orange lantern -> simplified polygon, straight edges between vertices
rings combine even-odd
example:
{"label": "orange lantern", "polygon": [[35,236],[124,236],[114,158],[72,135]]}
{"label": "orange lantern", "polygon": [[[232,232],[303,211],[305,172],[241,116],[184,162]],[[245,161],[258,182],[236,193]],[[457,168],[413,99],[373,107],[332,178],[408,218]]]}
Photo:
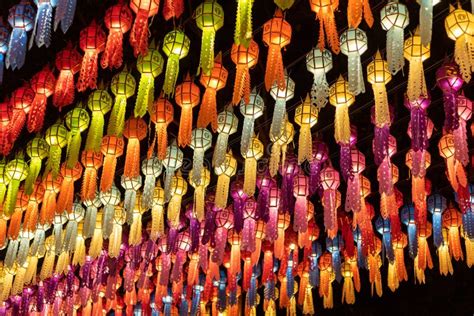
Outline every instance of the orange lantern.
{"label": "orange lantern", "polygon": [[106,35],[100,26],[98,26],[94,20],[92,23],[80,32],[80,46],[84,53],[77,88],[79,92],[84,92],[87,88],[94,89],[97,87],[98,65],[98,56],[100,52],[104,51],[106,42]]}
{"label": "orange lantern", "polygon": [[95,197],[97,189],[97,175],[98,169],[102,166],[103,158],[101,153],[97,153],[92,150],[86,150],[82,152],[81,161],[85,169],[83,178],[82,182],[81,193],[81,197],[82,201],[93,201]]}
{"label": "orange lantern", "polygon": [[59,174],[56,178],[51,171],[46,176],[42,183],[44,190],[43,201],[41,206],[40,215],[40,224],[52,223],[55,214],[56,208],[56,197],[59,192],[63,178]]}
{"label": "orange lantern", "polygon": [[159,0],[130,0],[130,6],[135,13],[136,13],[136,17],[131,31],[130,38],[130,43],[134,50],[134,56],[142,55],[146,55],[148,49],[148,45],[149,29],[147,24],[148,22],[148,18],[153,16],[157,14],[159,7]]}
{"label": "orange lantern", "polygon": [[369,27],[372,27],[374,20],[370,7],[369,0],[349,0],[348,5],[347,14],[349,27],[357,28],[361,22],[363,17]]}
{"label": "orange lantern", "polygon": [[445,159],[448,179],[453,189],[457,192],[460,186],[466,189],[468,182],[465,170],[461,162],[456,159],[455,154],[455,150],[454,137],[451,133],[447,133],[443,135],[438,144],[439,151],[441,156]]}
{"label": "orange lantern", "polygon": [[74,101],[75,88],[74,83],[74,75],[80,70],[81,64],[81,56],[77,50],[73,47],[71,42],[69,42],[66,47],[56,55],[55,65],[59,71],[59,75],[57,79],[53,96],[53,104],[61,111],[62,107],[69,105]]}
{"label": "orange lantern", "polygon": [[43,126],[47,103],[47,98],[53,94],[55,88],[56,80],[51,70],[46,66],[39,72],[33,76],[30,82],[32,90],[34,91],[35,95],[30,108],[27,124],[27,128],[30,133],[39,132]]}
{"label": "orange lantern", "polygon": [[238,104],[243,97],[245,102],[245,103],[249,103],[250,94],[251,88],[250,76],[249,69],[253,67],[257,64],[258,60],[259,50],[258,45],[255,41],[251,40],[248,48],[243,45],[237,45],[234,43],[232,47],[231,56],[232,61],[236,64],[236,74],[232,102],[234,106]]}
{"label": "orange lantern", "polygon": [[443,220],[443,227],[447,229],[447,234],[448,233],[447,237],[450,255],[457,261],[463,258],[463,253],[461,245],[459,228],[461,227],[462,223],[462,214],[455,208],[451,206],[444,212],[442,216]]}
{"label": "orange lantern", "polygon": [[127,149],[123,175],[129,178],[134,178],[140,176],[140,141],[146,137],[147,131],[147,126],[145,121],[140,118],[136,118],[132,117],[125,122],[124,137],[128,139]]}
{"label": "orange lantern", "polygon": [[337,55],[340,51],[340,45],[338,33],[336,24],[335,19],[334,12],[338,10],[339,0],[310,0],[310,6],[312,11],[316,13],[317,20],[319,18],[320,24],[318,46],[320,50],[324,50],[325,46],[325,37],[327,37],[328,43],[332,51]]}
{"label": "orange lantern", "polygon": [[100,190],[102,192],[106,192],[110,190],[114,182],[116,168],[117,158],[123,154],[124,145],[124,141],[122,137],[107,135],[102,140],[101,151],[104,156],[103,170],[101,175]]}
{"label": "orange lantern", "polygon": [[191,142],[192,132],[192,122],[193,118],[192,109],[199,104],[200,100],[200,90],[198,86],[193,82],[188,74],[185,79],[183,83],[182,83],[176,87],[175,98],[176,103],[181,107],[181,116],[179,125],[178,144],[179,146],[184,147],[188,146]]}
{"label": "orange lantern", "polygon": [[148,152],[148,156],[152,156],[152,151],[156,141],[157,145],[157,155],[158,159],[163,160],[165,159],[167,147],[167,126],[173,121],[173,117],[174,113],[173,106],[168,100],[161,96],[155,101],[150,114],[151,122],[155,123],[155,129],[156,135],[154,139],[153,143]]}
{"label": "orange lantern", "polygon": [[56,213],[60,214],[64,212],[71,213],[73,209],[74,195],[74,182],[81,178],[83,168],[80,162],[76,162],[76,165],[72,168],[68,168],[67,163],[63,163],[61,170],[62,181],[56,206]]}

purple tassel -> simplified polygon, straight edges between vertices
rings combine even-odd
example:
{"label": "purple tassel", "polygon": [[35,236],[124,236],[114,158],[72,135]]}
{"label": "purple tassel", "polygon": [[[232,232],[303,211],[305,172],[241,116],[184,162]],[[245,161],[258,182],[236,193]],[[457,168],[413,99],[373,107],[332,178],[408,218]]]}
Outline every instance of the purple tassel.
{"label": "purple tassel", "polygon": [[345,181],[350,177],[351,177],[352,171],[352,167],[351,169],[352,164],[351,153],[351,145],[349,144],[340,144],[340,168],[342,176]]}
{"label": "purple tassel", "polygon": [[373,147],[374,156],[375,164],[380,165],[384,159],[388,154],[389,144],[389,126],[386,125],[382,127],[381,128],[376,126],[374,129],[375,131]]}
{"label": "purple tassel", "polygon": [[459,127],[459,115],[457,110],[456,95],[452,93],[445,93],[444,96],[444,111],[445,113],[444,128],[447,132],[451,132]]}

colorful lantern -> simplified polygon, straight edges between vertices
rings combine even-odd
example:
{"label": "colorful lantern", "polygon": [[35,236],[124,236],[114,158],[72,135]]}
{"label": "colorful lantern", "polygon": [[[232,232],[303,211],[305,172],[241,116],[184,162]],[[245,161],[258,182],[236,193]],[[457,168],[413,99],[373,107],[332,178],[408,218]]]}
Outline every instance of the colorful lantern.
{"label": "colorful lantern", "polygon": [[[172,177],[170,187],[170,196],[167,212],[169,226],[174,229],[178,228],[180,221],[180,213],[182,198],[187,192],[187,183],[185,179],[181,175],[179,171],[177,174]],[[165,193],[166,195],[166,188]]]}
{"label": "colorful lantern", "polygon": [[98,26],[94,20],[92,23],[80,32],[80,46],[84,53],[77,88],[79,92],[84,92],[87,88],[94,89],[97,87],[98,67],[98,54],[104,51],[106,43],[106,35],[100,26]]}
{"label": "colorful lantern", "polygon": [[[259,50],[258,45],[255,41],[251,40],[247,47],[234,43],[232,47],[231,56],[232,61],[236,64],[236,74],[233,93],[232,102],[233,105],[237,105],[241,100],[243,98],[246,103],[249,103],[250,99],[251,80],[250,76],[249,69],[253,67],[257,64],[258,60]],[[254,1],[250,0],[249,4]]]}
{"label": "colorful lantern", "polygon": [[77,107],[67,113],[64,120],[66,125],[70,130],[68,139],[66,159],[67,163],[67,167],[73,169],[79,159],[79,154],[82,141],[81,133],[86,130],[89,126],[90,117],[87,111],[81,107]]}
{"label": "colorful lantern", "polygon": [[410,125],[408,131],[411,136],[411,147],[413,151],[420,154],[415,155],[414,160],[413,166],[418,169],[415,170],[420,170],[419,166],[421,165],[422,160],[419,156],[427,149],[429,136],[431,133],[429,127],[429,120],[427,116],[426,110],[430,104],[430,98],[421,98],[411,102],[405,97],[405,106],[410,110],[411,116],[410,121]]}
{"label": "colorful lantern", "polygon": [[254,127],[256,119],[263,115],[263,112],[265,107],[263,98],[254,90],[250,96],[248,101],[242,100],[240,106],[240,111],[244,117],[244,121],[243,125],[240,150],[243,155],[248,151],[251,145],[251,140],[254,134]]}
{"label": "colorful lantern", "polygon": [[169,20],[172,18],[179,19],[182,14],[184,11],[184,1],[182,0],[164,0],[163,13],[165,20]]}
{"label": "colorful lantern", "polygon": [[126,121],[124,131],[124,137],[128,139],[127,151],[126,152],[126,157],[123,174],[125,177],[134,178],[140,176],[140,141],[146,137],[147,131],[147,127],[146,123],[143,119],[131,117]]}
{"label": "colorful lantern", "polygon": [[415,273],[416,277],[420,283],[424,283],[425,281],[424,275],[424,271],[427,267],[432,270],[433,264],[431,254],[427,243],[427,239],[431,234],[431,225],[428,221],[425,225],[420,225],[418,232],[418,255],[415,259]]}
{"label": "colorful lantern", "polygon": [[355,97],[349,90],[348,84],[341,75],[334,84],[330,86],[329,97],[329,101],[332,105],[336,107],[335,122],[335,135],[334,135],[336,142],[345,144],[349,144],[350,140],[351,133],[349,116],[349,108],[355,101]]}
{"label": "colorful lantern", "polygon": [[[100,192],[98,195],[99,201],[94,202],[98,205],[102,204],[103,206],[101,213],[102,216],[96,216],[96,222],[90,222],[92,224],[97,228],[96,223],[101,220],[101,233],[106,240],[109,237],[113,230],[113,222],[117,207],[121,201],[121,193],[115,185],[112,185],[111,189],[106,192]],[[130,201],[130,192],[128,201]],[[131,214],[131,210],[130,212],[127,216]],[[133,183],[131,186],[133,187]]]}
{"label": "colorful lantern", "polygon": [[3,80],[3,76],[5,64],[5,55],[7,54],[8,50],[8,46],[9,38],[10,34],[8,29],[2,20],[1,22],[0,20],[0,85],[2,84]]}
{"label": "colorful lantern", "polygon": [[441,1],[439,0],[416,0],[420,5],[420,14],[419,18],[420,28],[421,44],[426,47],[429,47],[431,41],[432,33],[433,7]]}
{"label": "colorful lantern", "polygon": [[151,122],[155,123],[155,128],[156,134],[154,142],[149,150],[153,150],[155,141],[156,139],[157,145],[157,155],[158,159],[163,160],[165,159],[167,147],[167,126],[173,121],[173,117],[174,113],[173,106],[169,101],[162,97],[159,97],[154,103],[150,112],[149,110]]}
{"label": "colorful lantern", "polygon": [[56,178],[59,173],[62,152],[62,148],[66,146],[68,141],[68,131],[63,125],[59,123],[55,123],[45,131],[45,139],[49,146],[49,157],[47,163],[46,170],[51,171],[54,178]]}
{"label": "colorful lantern", "polygon": [[48,156],[49,147],[46,141],[41,137],[37,136],[28,142],[26,148],[26,152],[30,159],[28,176],[25,180],[25,193],[30,196],[33,193],[35,184],[41,170],[42,160]]}
{"label": "colorful lantern", "polygon": [[10,120],[9,132],[9,136],[11,143],[14,143],[19,136],[27,119],[26,115],[30,112],[31,105],[35,96],[34,92],[29,86],[25,85],[17,89],[11,94],[10,104],[12,108],[12,116]]}
{"label": "colorful lantern", "polygon": [[346,211],[352,210],[354,212],[359,212],[361,208],[361,183],[360,174],[364,171],[365,167],[365,156],[359,151],[354,147],[351,151],[351,162],[352,160],[351,168],[351,177],[348,177],[347,182],[347,188],[345,206]]}
{"label": "colorful lantern", "polygon": [[62,181],[62,176],[59,175],[56,177],[53,176],[52,172],[48,172],[42,184],[44,188],[44,195],[42,201],[39,219],[40,224],[49,224],[53,221],[54,215],[56,211],[56,197],[58,192],[59,192]]}
{"label": "colorful lantern", "polygon": [[337,27],[335,19],[334,12],[338,10],[339,2],[338,0],[310,0],[310,6],[312,11],[316,13],[316,17],[320,22],[318,46],[321,51],[325,49],[325,38],[327,37],[328,44],[332,51],[337,55],[340,51],[340,44],[338,34]]}
{"label": "colorful lantern", "polygon": [[197,185],[201,185],[201,174],[204,167],[204,157],[205,151],[211,147],[212,143],[212,133],[207,130],[208,129],[202,128],[197,128],[192,131],[192,137],[191,141],[190,146],[194,151],[193,158],[193,173],[192,182]]}
{"label": "colorful lantern", "polygon": [[29,48],[32,48],[34,41],[38,47],[42,47],[43,45],[48,48],[51,43],[52,20],[53,16],[53,7],[57,6],[57,1],[52,0],[45,0],[41,1],[34,1],[38,8],[31,38],[30,39]]}
{"label": "colorful lantern", "polygon": [[100,152],[101,145],[103,133],[104,123],[104,115],[108,113],[112,106],[112,98],[106,89],[101,89],[101,88],[91,93],[88,99],[87,104],[92,113],[92,117],[87,137],[85,146],[85,150],[96,152]]}
{"label": "colorful lantern", "polygon": [[152,212],[151,210],[152,219],[150,237],[151,240],[156,240],[164,234],[165,225],[164,220],[164,204],[165,202],[164,191],[159,182],[155,188],[154,186]]}
{"label": "colorful lantern", "polygon": [[[125,194],[123,202],[123,207],[126,213],[126,222],[131,226],[135,220],[135,216],[137,212],[143,210],[141,206],[141,199],[142,198],[138,199],[139,195],[138,191],[142,185],[142,180],[141,176],[133,177],[128,177],[122,174],[121,179],[121,185],[125,190]],[[138,229],[135,226],[134,229]],[[109,229],[108,232],[112,232]]]}
{"label": "colorful lantern", "polygon": [[270,135],[273,135],[273,137],[278,137],[283,131],[285,127],[286,102],[290,100],[294,97],[295,83],[285,72],[284,76],[285,84],[285,88],[281,89],[278,84],[273,85],[270,91],[271,96],[275,99],[275,105],[273,113],[273,117],[271,126],[270,131]]}
{"label": "colorful lantern", "polygon": [[234,42],[235,46],[242,45],[247,48],[251,45],[252,38],[253,34],[252,25],[252,9],[254,0],[237,0],[237,13],[235,25]]}
{"label": "colorful lantern", "polygon": [[37,132],[41,130],[43,126],[47,103],[47,99],[53,94],[55,87],[56,80],[52,72],[49,67],[45,67],[39,72],[34,75],[30,81],[31,87],[35,94],[35,96],[31,104],[27,124],[27,128],[30,133]]}
{"label": "colorful lantern", "polygon": [[407,7],[403,4],[398,2],[397,0],[394,0],[387,3],[382,9],[380,13],[381,24],[383,29],[387,31],[386,48],[386,53],[389,71],[393,74],[395,74],[404,67],[403,49],[404,45],[404,28],[408,26],[409,22],[409,16]]}
{"label": "colorful lantern", "polygon": [[295,117],[294,119],[297,124],[301,126],[300,131],[298,147],[298,163],[301,164],[306,160],[310,161],[312,158],[312,141],[311,128],[317,123],[318,119],[318,111],[317,107],[311,104],[310,100],[309,95],[307,95],[305,101],[295,109]]}
{"label": "colorful lantern", "polygon": [[53,96],[53,104],[61,111],[62,107],[72,104],[74,100],[75,91],[74,80],[74,75],[80,70],[81,64],[81,56],[77,50],[72,45],[70,41],[66,47],[56,55],[55,65],[59,71],[59,75],[57,79]]}
{"label": "colorful lantern", "polygon": [[329,85],[326,78],[326,74],[331,70],[333,66],[331,52],[325,49],[321,50],[318,48],[313,48],[306,56],[306,62],[307,70],[313,74],[313,84],[311,90],[311,101],[312,105],[316,106],[319,110],[327,104],[329,95]]}
{"label": "colorful lantern", "polygon": [[93,201],[96,195],[97,187],[98,169],[102,166],[103,158],[101,153],[90,150],[83,150],[81,157],[81,161],[85,169],[84,171],[81,189],[81,197],[82,201]]}
{"label": "colorful lantern", "polygon": [[101,63],[102,68],[108,68],[112,69],[121,67],[123,60],[123,35],[130,30],[132,23],[132,13],[128,6],[121,0],[117,4],[110,7],[106,10],[104,18],[104,23],[109,31],[105,48],[102,56]]}
{"label": "colorful lantern", "polygon": [[368,0],[349,0],[348,3],[347,14],[349,27],[353,28],[357,28],[362,21],[362,17],[363,17],[368,26],[372,27],[374,21],[369,2]]}
{"label": "colorful lantern", "polygon": [[122,245],[122,227],[125,223],[126,215],[123,209],[117,206],[113,221],[113,227],[111,235],[109,237],[109,242],[108,253],[110,258],[117,258],[120,253],[120,249]]}
{"label": "colorful lantern", "polygon": [[298,232],[306,232],[308,228],[308,222],[307,218],[308,204],[307,196],[309,195],[309,180],[300,169],[299,173],[294,179],[294,185],[293,194],[296,200],[295,207],[293,229]]}
{"label": "colorful lantern", "polygon": [[217,129],[218,135],[215,147],[214,146],[213,160],[212,162],[214,167],[218,168],[223,164],[226,159],[226,155],[228,144],[228,140],[230,135],[234,134],[237,130],[238,124],[238,118],[234,115],[232,105],[229,104],[217,117]]}
{"label": "colorful lantern", "polygon": [[406,165],[410,168],[412,176],[412,199],[414,204],[416,208],[415,219],[417,224],[424,223],[426,222],[426,197],[429,192],[427,192],[427,185],[425,179],[425,175],[426,169],[430,166],[431,162],[431,157],[429,152],[425,152],[422,156],[425,161],[421,161],[422,167],[423,172],[417,170],[415,165],[417,153],[411,150],[407,154],[406,161]]}
{"label": "colorful lantern", "polygon": [[367,50],[368,40],[365,32],[357,28],[350,28],[343,32],[340,37],[341,45],[341,52],[348,57],[348,72],[349,90],[352,94],[357,95],[361,93],[365,93],[365,89],[362,66],[360,58],[363,53]]}
{"label": "colorful lantern", "polygon": [[27,47],[27,33],[33,29],[35,16],[35,11],[28,0],[21,0],[20,3],[10,8],[8,15],[8,22],[13,29],[12,29],[8,46],[8,50],[5,62],[6,68],[11,68],[12,70],[19,69],[24,65]]}
{"label": "colorful lantern", "polygon": [[[205,212],[204,214],[205,209],[204,205],[205,201],[206,189],[210,182],[210,171],[204,167],[200,169],[201,174],[196,177],[196,169],[192,169],[189,174],[189,181],[190,185],[194,188],[194,212],[197,220],[200,221],[204,220]],[[199,178],[199,182],[194,181],[195,178]]]}
{"label": "colorful lantern", "polygon": [[22,158],[21,156],[10,161],[6,164],[4,172],[6,179],[5,179],[8,184],[8,188],[5,200],[3,207],[3,211],[6,216],[10,216],[13,212],[17,201],[17,197],[21,181],[25,180],[29,172],[27,165]]}
{"label": "colorful lantern", "polygon": [[288,146],[293,140],[295,131],[293,125],[287,121],[279,136],[275,138],[270,134],[270,140],[273,142],[272,147],[270,160],[269,165],[270,176],[275,176],[278,172],[281,163],[283,163],[286,159],[286,154]]}
{"label": "colorful lantern", "polygon": [[73,168],[69,168],[65,162],[61,167],[61,172],[62,180],[58,197],[57,201],[56,210],[57,214],[65,212],[69,213],[73,210],[74,192],[74,182],[80,179],[83,169],[82,165],[77,161]]}
{"label": "colorful lantern", "polygon": [[61,29],[63,33],[66,33],[69,28],[72,24],[74,18],[76,6],[76,0],[58,0],[57,6],[55,14],[54,27],[55,32],[60,23],[61,25]]}
{"label": "colorful lantern", "polygon": [[165,97],[170,97],[174,95],[177,78],[179,73],[179,60],[187,56],[190,46],[190,41],[184,32],[178,30],[174,30],[166,34],[163,45],[163,51],[168,57],[165,76],[165,81],[163,85],[163,90]]}
{"label": "colorful lantern", "polygon": [[[418,28],[413,35],[406,40],[405,39],[404,48],[404,57],[410,62],[407,89],[407,96],[409,101],[413,102],[421,98],[427,98],[428,96],[423,67],[423,62],[430,57],[430,46],[429,41],[425,46],[422,42],[419,30]],[[430,2],[434,0],[422,0]]]}
{"label": "colorful lantern", "polygon": [[380,126],[389,125],[391,121],[390,117],[390,113],[387,94],[386,88],[386,84],[390,82],[392,77],[389,71],[387,62],[383,60],[378,50],[374,59],[367,67],[367,78],[369,82],[372,86],[374,95],[375,103],[375,125]]}
{"label": "colorful lantern", "polygon": [[255,193],[257,169],[257,161],[263,157],[263,145],[259,139],[254,135],[250,140],[249,146],[247,151],[241,153],[245,160],[245,166],[244,185],[243,190],[247,195],[251,196]]}
{"label": "colorful lantern", "polygon": [[112,187],[115,177],[117,158],[123,154],[124,146],[124,142],[123,138],[111,135],[107,135],[102,138],[101,152],[104,156],[103,167],[100,183],[100,191],[103,192],[109,191]]}
{"label": "colorful lantern", "polygon": [[171,182],[174,176],[176,171],[182,166],[183,160],[183,153],[176,144],[176,139],[168,147],[166,153],[165,159],[161,161],[166,170],[165,173],[164,183],[165,197],[165,201],[168,202],[171,197]]}
{"label": "colorful lantern", "polygon": [[457,102],[457,96],[463,84],[463,81],[459,73],[459,69],[455,63],[445,62],[441,67],[437,69],[436,74],[436,78],[438,87],[443,91],[444,111],[445,113],[444,130],[448,132],[451,132],[459,127],[459,118]]}
{"label": "colorful lantern", "polygon": [[462,260],[463,258],[463,253],[460,240],[460,236],[459,229],[462,224],[462,217],[460,212],[455,208],[451,206],[447,208],[443,215],[443,227],[448,230],[447,235],[447,240],[449,247],[449,251],[452,257],[457,261]]}
{"label": "colorful lantern", "polygon": [[473,104],[471,100],[460,94],[457,98],[457,110],[459,117],[459,127],[453,131],[454,140],[455,146],[455,156],[465,167],[469,162],[469,158],[468,141],[467,137],[468,133],[466,128],[467,122],[472,116],[472,110]]}
{"label": "colorful lantern", "polygon": [[136,82],[135,79],[125,67],[121,72],[114,76],[111,81],[110,86],[112,92],[115,96],[115,100],[114,104],[107,129],[107,134],[117,136],[121,136],[124,128],[126,107],[127,105],[127,99],[134,95],[136,86]]}
{"label": "colorful lantern", "polygon": [[465,170],[461,162],[457,160],[454,154],[455,152],[454,139],[453,134],[445,133],[440,140],[438,144],[439,151],[441,156],[445,159],[446,165],[446,170],[448,179],[454,191],[458,192],[460,187],[465,189],[468,183]]}
{"label": "colorful lantern", "polygon": [[192,128],[193,118],[192,109],[199,104],[200,100],[200,92],[199,88],[192,80],[189,75],[187,75],[184,82],[176,87],[175,98],[176,103],[181,107],[181,116],[179,125],[178,144],[181,147],[185,147],[191,144],[192,138]]}
{"label": "colorful lantern", "polygon": [[442,215],[445,210],[447,206],[446,199],[442,196],[438,194],[434,194],[429,197],[427,201],[428,209],[432,214],[433,238],[433,242],[436,248],[440,247],[443,243],[442,222]]}
{"label": "colorful lantern", "polygon": [[11,150],[13,145],[10,139],[10,124],[12,113],[12,109],[10,108],[9,101],[5,99],[5,102],[0,103],[0,153],[4,155],[8,155]]}
{"label": "colorful lantern", "polygon": [[134,50],[134,54],[135,56],[147,54],[148,44],[149,30],[148,25],[148,18],[152,17],[158,13],[159,5],[159,0],[131,0],[130,5],[131,9],[135,12],[136,16],[130,35],[130,43]]}
{"label": "colorful lantern", "polygon": [[145,176],[145,180],[143,188],[142,197],[141,199],[142,203],[142,208],[147,209],[151,209],[153,205],[153,201],[156,184],[156,180],[160,175],[162,171],[162,166],[161,161],[157,158],[153,156],[149,159],[143,160],[141,167],[142,172]]}
{"label": "colorful lantern", "polygon": [[320,186],[320,174],[323,167],[328,158],[328,149],[325,143],[318,139],[314,139],[312,145],[312,151],[313,155],[309,163],[310,165],[310,173],[309,177],[310,189],[310,195],[312,195],[317,191]]}
{"label": "colorful lantern", "polygon": [[329,229],[337,225],[337,190],[340,184],[339,173],[335,169],[330,166],[326,166],[321,172],[321,185],[323,189],[323,195],[322,202],[324,209],[324,226]]}
{"label": "colorful lantern", "polygon": [[215,203],[216,207],[223,209],[227,206],[230,178],[236,174],[237,168],[237,162],[230,151],[224,156],[224,161],[214,167],[214,172],[218,177],[216,189],[215,199]]}

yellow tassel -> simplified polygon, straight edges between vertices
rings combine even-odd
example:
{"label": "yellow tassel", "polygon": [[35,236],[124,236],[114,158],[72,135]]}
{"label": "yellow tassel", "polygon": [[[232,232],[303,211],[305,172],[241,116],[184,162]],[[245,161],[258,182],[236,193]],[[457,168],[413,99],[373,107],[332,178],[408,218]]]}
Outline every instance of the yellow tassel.
{"label": "yellow tassel", "polygon": [[72,265],[78,265],[82,266],[85,262],[86,252],[85,242],[84,238],[81,234],[76,237],[76,240],[74,252],[72,263]]}
{"label": "yellow tassel", "polygon": [[167,211],[168,215],[168,219],[170,222],[171,227],[175,227],[179,226],[179,218],[181,206],[182,198],[182,196],[176,194],[171,197],[171,198],[169,202]]}
{"label": "yellow tassel", "polygon": [[452,275],[453,273],[453,268],[451,258],[451,256],[449,252],[449,248],[447,244],[443,243],[444,244],[440,245],[438,249],[439,267],[440,274],[446,276],[448,275],[448,273]]}
{"label": "yellow tassel", "polygon": [[347,276],[349,277],[344,277],[343,289],[342,296],[342,303],[346,302],[348,304],[354,304],[355,302],[355,294],[353,281],[351,276]]}
{"label": "yellow tassel", "polygon": [[10,295],[11,290],[12,288],[14,275],[14,271],[8,270],[10,269],[6,269],[4,270],[3,281],[3,290],[1,293],[0,301],[3,302],[5,302],[8,298]]}
{"label": "yellow tassel", "polygon": [[67,272],[67,268],[69,264],[70,258],[69,253],[67,252],[62,252],[58,259],[56,266],[55,273],[58,274],[62,274]]}
{"label": "yellow tassel", "polygon": [[28,266],[27,270],[25,274],[25,279],[24,281],[25,285],[36,285],[36,278],[38,261],[38,257],[36,256],[29,256],[27,260],[27,264]]}
{"label": "yellow tassel", "polygon": [[334,305],[333,302],[333,292],[332,283],[334,279],[334,272],[331,276],[331,279],[329,285],[328,291],[328,295],[323,297],[323,307],[326,309],[332,309]]}
{"label": "yellow tassel", "polygon": [[230,177],[225,174],[222,174],[218,176],[216,192],[215,199],[215,203],[217,207],[221,208],[225,208],[227,205],[228,196],[230,180]]}
{"label": "yellow tassel", "polygon": [[120,248],[122,243],[122,225],[119,224],[115,222],[113,225],[113,229],[111,234],[109,237],[109,244],[108,251],[109,257],[113,258],[117,258],[120,252]]}
{"label": "yellow tassel", "polygon": [[253,158],[246,158],[245,161],[244,181],[244,185],[243,189],[246,194],[250,196],[253,196],[255,192],[256,181],[257,163],[257,159]]}
{"label": "yellow tassel", "polygon": [[387,285],[392,292],[395,292],[396,288],[397,290],[399,286],[399,278],[397,274],[397,268],[395,262],[393,263],[389,263],[388,269],[387,280]]}
{"label": "yellow tassel", "polygon": [[142,217],[138,210],[134,210],[133,215],[133,220],[132,224],[130,228],[129,240],[128,241],[131,246],[135,246],[140,244],[141,243],[142,235]]}
{"label": "yellow tassel", "polygon": [[156,205],[153,205],[151,213],[152,217],[151,231],[150,236],[151,240],[155,241],[162,236],[163,236],[164,232],[164,209],[163,205],[159,204],[154,204]]}
{"label": "yellow tassel", "polygon": [[46,252],[40,273],[40,280],[44,280],[52,276],[53,274],[54,265],[55,261],[55,256],[54,249]]}
{"label": "yellow tassel", "polygon": [[314,307],[312,292],[312,288],[311,285],[307,285],[306,289],[305,290],[305,296],[303,306],[303,314],[306,315],[313,315],[315,314]]}
{"label": "yellow tassel", "polygon": [[90,243],[88,255],[93,259],[97,258],[99,256],[102,249],[103,244],[102,223],[102,212],[98,212],[97,216],[96,227],[95,227],[92,239]]}
{"label": "yellow tassel", "polygon": [[22,290],[24,286],[25,276],[27,268],[27,264],[24,264],[26,265],[17,268],[16,270],[15,277],[12,288],[12,295],[16,295],[21,294]]}
{"label": "yellow tassel", "polygon": [[468,267],[471,268],[473,265],[474,267],[474,241],[469,239],[470,238],[465,237],[466,258],[466,262]]}
{"label": "yellow tassel", "polygon": [[348,109],[349,109],[348,105],[343,104],[339,104],[336,108],[335,119],[335,139],[337,143],[349,144],[350,140],[350,126],[349,113]]}

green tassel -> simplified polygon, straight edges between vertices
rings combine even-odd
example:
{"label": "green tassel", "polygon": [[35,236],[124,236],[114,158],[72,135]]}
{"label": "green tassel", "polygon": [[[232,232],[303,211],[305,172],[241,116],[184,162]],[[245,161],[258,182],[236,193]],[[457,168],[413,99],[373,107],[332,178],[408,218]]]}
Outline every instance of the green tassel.
{"label": "green tassel", "polygon": [[87,150],[91,150],[95,152],[100,152],[101,143],[102,141],[104,122],[104,117],[102,113],[98,113],[94,111],[92,117],[91,124],[87,135],[85,149]]}
{"label": "green tassel", "polygon": [[15,208],[17,196],[19,190],[20,182],[19,180],[12,179],[9,184],[6,198],[4,206],[4,211],[5,215],[9,217],[10,216],[12,215]]}
{"label": "green tassel", "polygon": [[78,161],[79,160],[79,156],[82,140],[81,133],[77,130],[72,132],[71,131],[71,135],[69,139],[67,150],[67,166],[69,169],[73,169]]}
{"label": "green tassel", "polygon": [[214,63],[214,45],[216,32],[212,29],[203,30],[202,37],[202,42],[200,56],[200,67],[205,75],[209,75],[213,67]]}
{"label": "green tassel", "polygon": [[125,118],[126,106],[127,100],[125,95],[118,95],[115,102],[110,118],[107,130],[107,134],[119,137],[121,136],[124,128]]}
{"label": "green tassel", "polygon": [[165,77],[165,81],[163,86],[163,90],[165,97],[172,97],[174,94],[175,87],[177,79],[179,72],[179,56],[175,54],[171,54],[168,59],[167,64]]}
{"label": "green tassel", "polygon": [[32,157],[30,162],[28,175],[25,181],[25,192],[28,196],[32,194],[34,189],[34,185],[39,174],[41,170],[42,164],[42,159],[41,159],[37,157]]}
{"label": "green tassel", "polygon": [[5,197],[7,190],[7,185],[3,183],[0,183],[0,205],[3,205],[5,198]]}
{"label": "green tassel", "polygon": [[139,87],[135,106],[134,113],[135,117],[143,117],[146,113],[147,109],[151,108],[151,104],[153,103],[154,82],[154,78],[153,78],[152,74],[142,74],[139,84]]}
{"label": "green tassel", "polygon": [[50,147],[50,151],[48,160],[47,165],[47,170],[52,172],[53,177],[54,179],[58,176],[60,167],[61,155],[62,151],[61,147],[60,147],[56,145],[51,145]]}

